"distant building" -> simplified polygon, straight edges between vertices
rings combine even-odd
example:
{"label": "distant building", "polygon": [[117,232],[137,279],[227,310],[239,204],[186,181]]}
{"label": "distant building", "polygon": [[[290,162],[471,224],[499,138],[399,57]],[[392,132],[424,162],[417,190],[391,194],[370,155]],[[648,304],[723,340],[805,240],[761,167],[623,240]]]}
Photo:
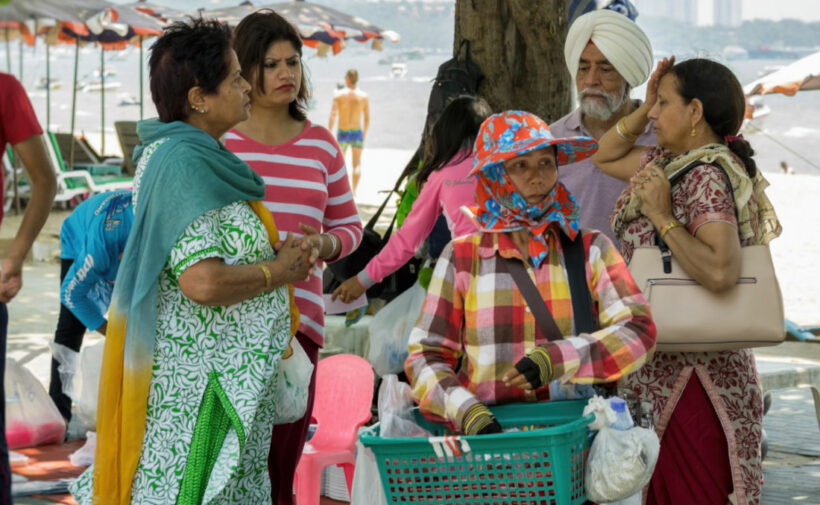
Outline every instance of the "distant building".
{"label": "distant building", "polygon": [[[638,10],[640,16],[672,18],[690,25],[698,25],[698,10],[699,0],[632,0]],[[714,0],[716,4],[724,0]]]}
{"label": "distant building", "polygon": [[742,0],[713,0],[714,25],[723,26],[736,27],[741,25],[742,21]]}

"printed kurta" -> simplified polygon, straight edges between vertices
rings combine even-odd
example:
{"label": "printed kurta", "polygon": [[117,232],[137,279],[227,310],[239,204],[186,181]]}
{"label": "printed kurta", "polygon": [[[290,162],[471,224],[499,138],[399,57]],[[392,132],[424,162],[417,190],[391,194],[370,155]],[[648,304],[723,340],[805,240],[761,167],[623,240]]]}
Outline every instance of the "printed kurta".
{"label": "printed kurta", "polygon": [[[132,485],[132,503],[144,505],[164,505],[170,503],[188,503],[185,498],[204,492],[204,504],[257,504],[270,502],[270,492],[267,459],[275,410],[274,405],[275,373],[290,336],[289,300],[286,286],[230,306],[205,306],[197,304],[184,296],[178,285],[179,275],[192,265],[206,258],[217,257],[229,265],[250,264],[273,259],[275,255],[263,225],[246,201],[234,203],[205,213],[188,227],[172,250],[160,279],[157,330],[145,431],[140,460]],[[80,503],[89,503],[92,473],[89,469],[72,489]],[[224,419],[223,426],[209,429],[208,424],[212,418]]]}
{"label": "printed kurta", "polygon": [[[639,399],[653,402],[655,428],[661,440],[678,401],[692,374],[696,374],[708,395],[720,421],[727,439],[733,484],[737,505],[757,505],[760,501],[762,471],[760,449],[763,409],[761,388],[752,350],[744,349],[735,351],[678,353],[658,352],[641,368],[626,378],[621,385],[622,391],[630,391]],[[699,226],[711,222],[723,222],[736,225],[734,206],[725,177],[718,167],[702,165],[692,169],[672,188],[672,212],[693,236]],[[636,247],[653,246],[655,229],[648,218],[644,216],[629,222],[620,239],[622,253],[628,263]],[[661,151],[655,148],[644,154],[642,167],[659,155]],[[620,208],[630,196],[632,187],[628,186],[619,199],[615,209]]]}

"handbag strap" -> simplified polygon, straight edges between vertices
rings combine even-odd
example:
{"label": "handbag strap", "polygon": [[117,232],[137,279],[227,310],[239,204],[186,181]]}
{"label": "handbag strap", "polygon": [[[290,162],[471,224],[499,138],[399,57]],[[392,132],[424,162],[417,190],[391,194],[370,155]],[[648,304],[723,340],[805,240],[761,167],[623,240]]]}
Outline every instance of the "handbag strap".
{"label": "handbag strap", "polygon": [[[377,211],[366,224],[365,228],[373,230],[390,199],[393,194],[397,193],[402,183],[410,172],[405,169],[400,175],[393,187],[388,193],[384,201],[380,206]],[[388,229],[384,236],[385,240],[391,235],[396,219],[395,213],[394,216]]]}
{"label": "handbag strap", "polygon": [[[573,317],[577,333],[590,333],[595,330],[596,326],[592,309],[592,301],[586,278],[585,265],[586,261],[583,245],[582,235],[580,232],[574,241],[570,240],[565,234],[561,233],[561,240],[567,268],[571,299],[573,308]],[[515,258],[507,258],[499,257],[499,269],[510,274],[518,287],[533,314],[538,328],[548,341],[562,340],[563,336],[546,304],[529,275],[522,261]]]}
{"label": "handbag strap", "polygon": [[[688,172],[697,167],[706,164],[713,166],[719,169],[726,181],[736,218],[739,225],[739,218],[737,206],[735,202],[734,191],[731,182],[731,180],[723,167],[715,161],[707,163],[701,160],[696,160],[676,172],[669,178],[670,188],[675,186]],[[668,246],[661,237],[657,229],[655,230],[655,241],[661,252],[664,273],[670,274],[672,270],[671,258],[672,254]]]}

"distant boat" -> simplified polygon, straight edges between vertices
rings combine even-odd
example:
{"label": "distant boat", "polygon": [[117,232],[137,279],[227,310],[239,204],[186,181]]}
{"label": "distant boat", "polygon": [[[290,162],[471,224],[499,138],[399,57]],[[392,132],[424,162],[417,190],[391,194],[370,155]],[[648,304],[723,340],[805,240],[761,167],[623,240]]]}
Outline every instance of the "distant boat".
{"label": "distant boat", "polygon": [[405,58],[409,60],[420,60],[424,58],[425,54],[421,48],[415,48],[404,53]]}
{"label": "distant boat", "polygon": [[58,89],[62,87],[62,82],[55,78],[48,79],[45,77],[41,77],[37,83],[35,88],[44,90],[48,88],[53,89]]}
{"label": "distant boat", "polygon": [[99,68],[95,70],[94,69],[93,76],[94,79],[99,79],[104,73],[104,77],[107,78],[116,76],[116,71],[108,67],[106,67],[102,73]]}
{"label": "distant boat", "polygon": [[390,76],[394,78],[401,78],[405,76],[407,72],[407,67],[406,63],[399,62],[395,62],[391,64],[390,72]]}
{"label": "distant boat", "polygon": [[126,93],[121,93],[118,95],[120,98],[119,106],[125,106],[140,105],[141,101],[134,96]]}
{"label": "distant boat", "polygon": [[86,92],[100,92],[103,88],[106,90],[112,90],[117,89],[122,86],[122,83],[117,81],[112,81],[106,80],[104,83],[100,80],[95,80],[88,83],[86,83],[81,87],[81,91]]}

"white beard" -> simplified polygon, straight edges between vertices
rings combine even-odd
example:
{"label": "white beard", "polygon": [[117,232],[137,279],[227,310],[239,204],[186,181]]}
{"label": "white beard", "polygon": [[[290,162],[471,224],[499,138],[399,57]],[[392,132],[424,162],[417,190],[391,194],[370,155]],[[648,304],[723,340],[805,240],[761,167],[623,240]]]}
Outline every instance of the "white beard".
{"label": "white beard", "polygon": [[[607,120],[611,118],[614,113],[620,109],[628,98],[627,93],[611,93],[590,89],[584,89],[579,94],[580,107],[583,114],[598,120]],[[591,96],[600,96],[606,100],[591,99],[587,99]]]}

